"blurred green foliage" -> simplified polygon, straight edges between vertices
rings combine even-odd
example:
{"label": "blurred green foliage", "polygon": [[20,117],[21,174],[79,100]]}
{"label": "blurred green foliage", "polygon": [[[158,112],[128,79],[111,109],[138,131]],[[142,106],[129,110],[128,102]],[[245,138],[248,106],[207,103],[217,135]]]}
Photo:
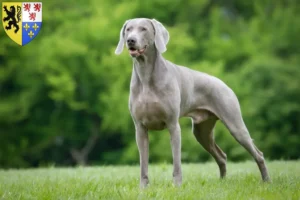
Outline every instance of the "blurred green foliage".
{"label": "blurred green foliage", "polygon": [[[115,56],[114,51],[119,38],[119,31],[126,19],[138,17],[155,18],[163,23],[169,31],[171,38],[164,57],[172,62],[214,75],[228,84],[236,93],[240,101],[244,119],[253,139],[268,159],[299,159],[300,152],[300,2],[295,0],[280,0],[274,1],[258,0],[252,1],[234,0],[228,1],[206,0],[193,0],[179,1],[169,0],[138,1],[93,0],[82,1],[64,0],[43,1],[43,24],[39,35],[28,45],[21,47],[12,42],[1,27],[0,36],[0,167],[23,167],[47,165],[100,164],[127,164],[138,163],[138,153],[135,141],[134,128],[128,109],[129,82],[131,77],[132,65],[129,55],[125,52],[120,56]],[[194,139],[191,130],[191,123],[189,119],[181,119],[182,131],[182,160],[186,162],[207,161],[211,158]],[[150,162],[168,162],[172,161],[168,131],[150,132]],[[222,124],[218,123],[215,133],[217,143],[228,154],[228,159],[236,161],[251,158],[248,154],[232,137]]]}

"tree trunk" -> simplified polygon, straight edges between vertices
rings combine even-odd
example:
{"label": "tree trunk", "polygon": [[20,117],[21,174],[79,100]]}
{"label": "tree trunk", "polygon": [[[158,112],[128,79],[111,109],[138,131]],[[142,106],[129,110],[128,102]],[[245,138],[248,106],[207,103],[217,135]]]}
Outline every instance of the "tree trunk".
{"label": "tree trunk", "polygon": [[70,153],[73,159],[76,163],[78,165],[84,166],[87,165],[88,160],[88,156],[96,144],[99,137],[99,131],[100,121],[99,117],[95,114],[96,115],[92,116],[93,124],[91,128],[91,134],[88,139],[85,145],[82,149],[76,149],[72,148],[70,149]]}

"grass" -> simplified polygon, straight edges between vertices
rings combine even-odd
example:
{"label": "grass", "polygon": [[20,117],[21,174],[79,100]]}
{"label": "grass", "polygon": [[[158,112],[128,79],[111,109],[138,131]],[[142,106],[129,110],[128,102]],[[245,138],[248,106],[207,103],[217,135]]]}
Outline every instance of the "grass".
{"label": "grass", "polygon": [[110,166],[88,167],[64,168],[47,168],[16,170],[0,170],[0,199],[10,199],[14,200],[21,199],[51,199],[55,200],[62,199],[128,199],[132,200],[137,199],[218,199],[269,199],[273,200],[282,199],[300,199],[300,161],[275,161],[267,163],[272,181],[272,183],[262,183],[257,166],[254,162],[247,161],[243,163],[228,163],[228,174],[225,180],[218,179],[218,169],[216,163],[183,164],[182,168],[183,172],[183,185],[179,188],[173,186],[172,181],[172,166],[168,164],[153,165],[149,166],[149,173],[150,183],[149,187],[143,190],[139,188],[139,166]]}

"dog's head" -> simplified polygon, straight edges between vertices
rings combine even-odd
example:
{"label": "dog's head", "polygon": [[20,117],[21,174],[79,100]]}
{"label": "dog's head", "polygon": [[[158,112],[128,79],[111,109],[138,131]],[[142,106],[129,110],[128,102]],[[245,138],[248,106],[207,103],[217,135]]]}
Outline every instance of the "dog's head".
{"label": "dog's head", "polygon": [[169,40],[169,34],[165,27],[161,23],[154,19],[137,18],[135,19],[127,20],[124,24],[120,32],[120,37],[118,45],[115,52],[116,54],[120,54],[123,50],[125,42],[126,46],[129,52],[132,57],[137,57],[142,55],[146,53],[148,48],[154,46],[161,53],[166,52],[166,46]]}

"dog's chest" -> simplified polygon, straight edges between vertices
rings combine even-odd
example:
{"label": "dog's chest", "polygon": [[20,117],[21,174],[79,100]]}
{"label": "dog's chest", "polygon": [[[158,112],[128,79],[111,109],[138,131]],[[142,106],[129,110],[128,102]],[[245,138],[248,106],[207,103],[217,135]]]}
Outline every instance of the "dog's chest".
{"label": "dog's chest", "polygon": [[138,94],[132,99],[130,103],[131,105],[131,112],[135,119],[139,121],[150,130],[160,130],[164,128],[165,128],[166,112],[165,113],[163,102],[156,96],[155,91],[146,91]]}

